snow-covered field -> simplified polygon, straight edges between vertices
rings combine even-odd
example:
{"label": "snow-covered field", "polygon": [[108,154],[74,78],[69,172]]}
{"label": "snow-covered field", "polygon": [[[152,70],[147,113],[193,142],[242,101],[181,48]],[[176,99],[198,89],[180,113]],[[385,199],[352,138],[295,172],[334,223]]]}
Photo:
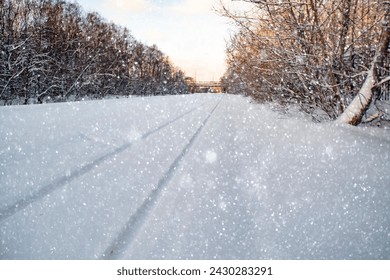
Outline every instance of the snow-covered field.
{"label": "snow-covered field", "polygon": [[239,96],[197,94],[193,95],[139,98],[59,104],[5,107],[0,108],[0,259],[390,259],[390,131],[373,128],[360,128],[312,123],[304,119],[288,118]]}

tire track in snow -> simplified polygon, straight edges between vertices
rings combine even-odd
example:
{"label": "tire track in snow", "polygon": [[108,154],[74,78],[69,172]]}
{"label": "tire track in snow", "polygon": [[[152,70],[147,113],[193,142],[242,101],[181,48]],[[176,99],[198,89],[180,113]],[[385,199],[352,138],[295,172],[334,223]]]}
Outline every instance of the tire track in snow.
{"label": "tire track in snow", "polygon": [[160,180],[157,185],[137,210],[130,218],[109,247],[104,252],[101,258],[107,260],[114,259],[118,259],[120,256],[131,244],[144,222],[147,218],[149,213],[152,211],[153,207],[160,197],[162,192],[174,175],[179,165],[193,145],[195,141],[210,118],[221,102],[223,97],[223,95],[221,98],[207,116],[178,156],[173,162]]}
{"label": "tire track in snow", "polygon": [[[68,174],[65,175],[42,187],[37,191],[29,194],[23,198],[12,204],[1,209],[0,210],[0,222],[22,210],[28,206],[41,199],[48,195],[54,191],[64,186],[68,183],[78,178],[94,169],[107,160],[117,155],[126,150],[132,146],[132,142],[127,142],[122,145],[92,161],[86,164],[79,168],[75,169]],[[200,105],[180,115],[156,128],[150,131],[145,133],[140,139],[143,140],[156,133],[168,126],[179,120],[185,116],[199,109],[207,103],[205,102]]]}
{"label": "tire track in snow", "polygon": [[162,125],[151,131],[144,134],[141,138],[143,140],[144,140],[151,135],[159,131],[173,123],[187,115],[198,109],[202,107],[207,103],[205,102],[203,103],[197,107],[191,110],[180,115],[174,119]]}

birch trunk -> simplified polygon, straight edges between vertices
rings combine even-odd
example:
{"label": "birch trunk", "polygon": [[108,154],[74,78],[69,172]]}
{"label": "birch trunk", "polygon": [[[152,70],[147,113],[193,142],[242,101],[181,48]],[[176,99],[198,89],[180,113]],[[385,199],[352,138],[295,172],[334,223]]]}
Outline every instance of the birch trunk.
{"label": "birch trunk", "polygon": [[388,53],[388,51],[390,40],[390,28],[389,24],[390,20],[390,1],[382,1],[382,3],[385,7],[385,13],[382,26],[382,30],[380,40],[377,47],[375,55],[372,62],[366,78],[363,84],[358,93],[347,108],[345,110],[339,117],[336,122],[349,124],[353,125],[357,125],[360,123],[363,116],[373,100],[373,89],[376,87],[378,78],[377,72],[377,68],[380,63]]}

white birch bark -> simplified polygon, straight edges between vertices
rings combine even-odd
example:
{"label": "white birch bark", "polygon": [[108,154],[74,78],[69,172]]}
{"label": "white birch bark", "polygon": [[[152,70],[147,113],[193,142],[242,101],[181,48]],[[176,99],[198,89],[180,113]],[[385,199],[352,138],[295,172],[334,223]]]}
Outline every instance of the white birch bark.
{"label": "white birch bark", "polygon": [[390,28],[389,24],[390,18],[390,1],[382,1],[381,3],[385,8],[385,15],[383,20],[381,36],[370,69],[364,82],[358,93],[347,108],[345,110],[339,117],[336,122],[349,124],[356,125],[360,123],[363,116],[365,112],[368,108],[373,100],[373,90],[377,85],[377,68],[378,64],[383,57],[387,54],[389,46],[390,40]]}
{"label": "white birch bark", "polygon": [[336,121],[336,122],[355,125],[359,124],[363,116],[363,115],[370,105],[372,101],[373,97],[373,89],[376,83],[376,76],[374,67],[375,67],[374,63],[373,63],[363,84],[358,93],[349,105]]}

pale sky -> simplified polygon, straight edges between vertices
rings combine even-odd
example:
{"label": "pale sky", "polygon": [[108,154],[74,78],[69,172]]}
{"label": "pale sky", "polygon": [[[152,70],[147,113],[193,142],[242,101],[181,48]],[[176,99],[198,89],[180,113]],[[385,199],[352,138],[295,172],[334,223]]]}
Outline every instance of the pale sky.
{"label": "pale sky", "polygon": [[[227,19],[222,17],[213,11],[213,7],[218,7],[219,0],[73,0],[80,4],[86,12],[95,11],[107,20],[128,28],[135,39],[149,45],[156,44],[170,59],[173,64],[183,70],[187,76],[195,77],[199,80],[219,80],[225,71],[225,53],[226,41],[234,29]],[[222,0],[235,8],[247,6],[245,3],[227,0]]]}

